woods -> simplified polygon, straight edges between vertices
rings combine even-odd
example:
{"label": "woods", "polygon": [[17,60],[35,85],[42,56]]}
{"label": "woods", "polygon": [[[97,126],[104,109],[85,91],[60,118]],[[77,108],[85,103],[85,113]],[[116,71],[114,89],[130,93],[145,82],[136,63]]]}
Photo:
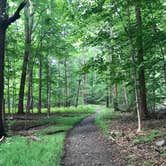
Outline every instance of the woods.
{"label": "woods", "polygon": [[8,117],[21,116],[25,117],[37,114],[46,113],[46,116],[50,117],[56,108],[65,107],[69,109],[73,106],[77,108],[81,105],[95,104],[96,105],[104,105],[109,108],[113,108],[115,112],[124,113],[132,113],[134,117],[137,117],[137,132],[141,132],[143,126],[143,122],[148,119],[155,119],[161,113],[165,117],[166,101],[166,15],[165,11],[166,3],[164,0],[156,0],[152,1],[144,0],[140,1],[132,0],[120,1],[110,0],[48,0],[44,1],[40,0],[24,0],[22,1],[0,0],[0,138],[6,136],[8,131]]}
{"label": "woods", "polygon": [[[40,114],[42,108],[47,107],[48,113],[51,111],[51,107],[64,105],[65,106],[83,104],[85,100],[89,103],[101,103],[106,102],[108,107],[112,102],[114,107],[118,111],[123,104],[128,109],[136,108],[139,112],[141,119],[147,118],[157,109],[157,105],[164,104],[165,96],[165,39],[164,10],[165,4],[157,1],[152,2],[118,1],[101,1],[87,2],[81,1],[75,2],[59,1],[55,2],[49,1],[47,5],[40,2],[37,3],[29,0],[24,1],[20,4],[8,2],[8,10],[6,1],[1,1],[1,46],[1,87],[1,120],[2,118],[2,109],[4,100],[8,112],[13,113],[18,107],[18,113],[22,114],[26,112],[31,112],[36,108]],[[23,18],[18,22],[12,25],[7,32],[6,50],[5,77],[5,93],[3,96],[4,80],[4,64],[5,36],[8,26],[20,17],[20,12],[24,7]],[[9,8],[11,13],[15,10],[13,16],[8,17]],[[10,56],[13,54],[17,54],[17,56]],[[15,9],[11,6],[15,6]],[[123,93],[120,93],[122,89]]]}

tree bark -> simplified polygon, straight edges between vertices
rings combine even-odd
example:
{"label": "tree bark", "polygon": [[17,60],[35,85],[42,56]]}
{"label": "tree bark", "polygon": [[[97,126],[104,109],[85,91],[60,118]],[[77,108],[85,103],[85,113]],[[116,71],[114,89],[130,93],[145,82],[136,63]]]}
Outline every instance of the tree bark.
{"label": "tree bark", "polygon": [[79,94],[81,82],[83,80],[79,79],[78,82],[78,86],[76,96],[76,100],[75,107],[79,106],[78,105]]}
{"label": "tree bark", "polygon": [[106,92],[107,96],[106,94],[106,107],[109,108],[110,104],[110,97],[109,93],[110,95],[109,90],[109,85],[107,85]]}
{"label": "tree bark", "polygon": [[65,56],[64,65],[64,73],[65,87],[65,107],[68,107],[70,105],[68,99],[69,95],[68,86],[68,82],[67,69],[67,59]]}
{"label": "tree bark", "polygon": [[30,110],[33,109],[33,67],[31,66],[29,70],[29,74],[28,78],[29,77],[28,84],[28,88],[27,103],[27,113],[30,113]]}
{"label": "tree bark", "polygon": [[146,90],[145,77],[145,73],[143,65],[144,59],[143,41],[142,36],[142,18],[141,14],[140,3],[139,1],[135,1],[135,14],[137,26],[137,37],[136,41],[137,47],[137,51],[138,63],[139,67],[138,74],[139,90],[139,102],[141,113],[141,118],[147,118],[148,116],[147,104],[146,97]]}
{"label": "tree bark", "polygon": [[5,51],[4,53],[5,49],[5,35],[6,29],[0,28],[0,138],[5,135],[4,125],[3,122],[3,107],[4,91],[4,59]]}
{"label": "tree bark", "polygon": [[47,111],[48,117],[50,115],[51,107],[51,79],[50,81],[51,78],[50,73],[49,60],[47,62]]}
{"label": "tree bark", "polygon": [[22,72],[20,85],[19,96],[18,110],[18,114],[23,114],[24,112],[24,96],[25,86],[26,80],[27,68],[29,60],[30,53],[31,37],[30,22],[30,18],[29,3],[28,5],[25,9],[25,36],[26,34],[25,41],[25,49],[23,63]]}
{"label": "tree bark", "polygon": [[38,113],[41,113],[41,109],[42,105],[41,107],[42,97],[42,57],[40,53],[39,58],[39,89],[38,102]]}
{"label": "tree bark", "polygon": [[11,112],[11,103],[10,100],[11,102],[10,97],[10,65],[11,65],[8,57],[7,73],[8,71],[7,82],[7,105],[9,115]]}
{"label": "tree bark", "polygon": [[17,20],[20,16],[20,12],[25,6],[27,2],[26,0],[23,1],[19,6],[13,16],[9,17],[8,16],[6,13],[6,10],[7,0],[0,0],[0,137],[6,136],[3,121],[3,109],[4,91],[4,67],[5,49],[5,40],[6,30],[9,25]]}

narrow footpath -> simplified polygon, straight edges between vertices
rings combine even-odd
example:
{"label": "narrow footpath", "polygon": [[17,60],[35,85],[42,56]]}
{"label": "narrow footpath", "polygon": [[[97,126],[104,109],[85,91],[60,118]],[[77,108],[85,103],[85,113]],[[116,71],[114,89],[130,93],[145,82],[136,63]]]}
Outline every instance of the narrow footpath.
{"label": "narrow footpath", "polygon": [[126,166],[125,162],[121,159],[120,159],[116,157],[120,154],[119,153],[116,147],[117,145],[106,140],[102,135],[100,131],[96,125],[95,124],[95,115],[92,115],[84,120],[80,123],[72,130],[71,131],[67,137],[65,143],[65,153],[62,160],[61,165],[62,166]]}

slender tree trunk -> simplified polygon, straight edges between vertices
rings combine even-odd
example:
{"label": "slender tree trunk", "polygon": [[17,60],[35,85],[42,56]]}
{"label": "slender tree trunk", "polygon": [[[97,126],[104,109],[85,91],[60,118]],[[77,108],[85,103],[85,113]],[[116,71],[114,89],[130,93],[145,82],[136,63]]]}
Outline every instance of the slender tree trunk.
{"label": "slender tree trunk", "polygon": [[133,67],[133,75],[134,83],[135,97],[136,107],[137,113],[138,127],[137,132],[140,132],[141,130],[141,109],[139,103],[140,103],[139,100],[139,91],[137,77],[137,73],[135,60],[134,55],[134,50],[132,40],[130,37],[131,47],[131,56]]}
{"label": "slender tree trunk", "polygon": [[141,118],[145,118],[148,117],[147,103],[146,98],[146,92],[145,77],[145,73],[143,65],[142,67],[144,60],[144,54],[143,47],[142,30],[142,20],[140,7],[140,3],[139,1],[135,1],[135,12],[137,27],[138,34],[137,35],[137,39],[136,44],[137,42],[137,47],[138,51],[137,49],[138,62],[139,68],[138,72],[139,90],[139,102],[141,103],[139,103],[141,111]]}
{"label": "slender tree trunk", "polygon": [[41,109],[42,105],[41,107],[42,97],[42,57],[40,53],[39,58],[39,90],[38,103],[38,113],[41,113]]}
{"label": "slender tree trunk", "polygon": [[49,61],[48,59],[47,66],[47,112],[49,117],[50,113],[51,109],[50,111],[51,108],[51,82],[50,78],[51,80],[50,72]]}
{"label": "slender tree trunk", "polygon": [[14,65],[13,66],[14,70],[14,74],[12,86],[13,89],[12,94],[12,113],[16,113],[16,77],[15,70],[16,72],[15,67],[15,59],[14,61]]}
{"label": "slender tree trunk", "polygon": [[28,80],[29,78],[28,83],[28,88],[27,103],[27,113],[30,113],[30,110],[33,109],[33,67],[31,66],[29,70],[29,74],[28,78],[29,76]]}
{"label": "slender tree trunk", "polygon": [[87,80],[86,75],[85,73],[83,76],[83,87],[82,92],[83,102],[84,106],[87,102],[86,97],[86,78]]}
{"label": "slender tree trunk", "polygon": [[112,100],[113,106],[115,111],[119,111],[117,97],[118,99],[118,88],[116,83],[112,88],[112,98],[113,96]]}
{"label": "slender tree trunk", "polygon": [[[128,99],[126,86],[124,81],[122,81],[122,85],[124,94],[124,98],[126,106],[129,107],[129,104]],[[121,65],[122,63],[121,55],[119,53],[119,59]],[[126,72],[125,74],[122,70],[122,75],[126,77]],[[121,53],[122,55],[122,52]]]}
{"label": "slender tree trunk", "polygon": [[61,78],[61,74],[60,70],[61,72],[60,67],[60,61],[58,61],[58,88],[59,86],[58,91],[58,101],[57,99],[58,103],[57,106],[60,107],[61,105],[61,81],[60,83]]}
{"label": "slender tree trunk", "polygon": [[30,17],[29,4],[25,9],[25,32],[26,36],[25,41],[25,49],[23,63],[22,72],[20,85],[19,96],[18,113],[19,114],[23,114],[24,112],[24,94],[26,79],[27,69],[29,60],[30,52],[31,39],[30,26],[29,27],[30,21]]}
{"label": "slender tree trunk", "polygon": [[75,107],[79,106],[78,105],[79,94],[81,82],[81,79],[79,79],[78,82],[78,86],[76,96],[76,100]]}
{"label": "slender tree trunk", "polygon": [[123,84],[123,89],[125,102],[126,106],[129,107],[129,103],[128,98],[126,86],[124,82],[124,80],[122,84]]}
{"label": "slender tree trunk", "polygon": [[19,114],[23,114],[24,112],[24,92],[26,79],[27,67],[28,61],[29,51],[27,50],[25,50],[24,58],[23,63],[22,72],[20,85],[19,96],[18,112]]}
{"label": "slender tree trunk", "polygon": [[69,105],[68,97],[69,97],[68,85],[68,81],[67,70],[67,59],[65,56],[64,65],[64,72],[65,76],[64,74],[65,84],[65,107],[68,107]]}
{"label": "slender tree trunk", "polygon": [[11,65],[9,61],[9,58],[8,60],[8,68],[7,66],[8,70],[7,85],[7,103],[8,113],[10,114],[11,113],[11,109],[10,96],[10,65]]}
{"label": "slender tree trunk", "polygon": [[[5,35],[6,29],[4,29],[0,27],[0,139],[3,136],[5,136],[5,133],[3,119],[3,107],[4,91],[4,64],[5,48]],[[1,10],[0,13],[1,15]]]}
{"label": "slender tree trunk", "polygon": [[109,90],[109,86],[107,84],[106,92],[107,96],[106,94],[106,107],[108,108],[110,105],[110,97],[109,93],[110,95]]}

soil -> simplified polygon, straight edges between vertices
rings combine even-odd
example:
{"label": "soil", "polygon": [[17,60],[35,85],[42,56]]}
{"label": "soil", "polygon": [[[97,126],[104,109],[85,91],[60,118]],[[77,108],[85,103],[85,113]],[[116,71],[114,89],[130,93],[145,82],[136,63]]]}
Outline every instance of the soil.
{"label": "soil", "polygon": [[[166,156],[162,154],[166,152],[166,146],[158,147],[156,146],[156,142],[160,140],[166,139],[165,135],[157,138],[155,138],[155,140],[151,142],[145,142],[136,144],[133,142],[136,138],[141,137],[148,137],[148,134],[146,136],[144,132],[137,133],[137,121],[133,116],[132,114],[124,114],[119,118],[110,120],[109,125],[110,123],[110,133],[117,134],[114,138],[114,142],[119,145],[120,148],[122,153],[126,153],[126,159],[128,160],[128,164],[134,166],[144,166],[149,164],[151,166],[166,166]],[[146,120],[142,121],[142,131],[149,132],[147,131],[153,130],[157,130],[166,133],[166,119],[148,119],[150,120]]]}
{"label": "soil", "polygon": [[71,130],[66,139],[65,144],[65,153],[62,160],[61,165],[64,166],[125,166],[126,164],[124,160],[122,158],[119,150],[117,144],[111,142],[104,138],[97,126],[95,124],[95,115],[92,115],[84,120],[80,123],[73,129]]}

